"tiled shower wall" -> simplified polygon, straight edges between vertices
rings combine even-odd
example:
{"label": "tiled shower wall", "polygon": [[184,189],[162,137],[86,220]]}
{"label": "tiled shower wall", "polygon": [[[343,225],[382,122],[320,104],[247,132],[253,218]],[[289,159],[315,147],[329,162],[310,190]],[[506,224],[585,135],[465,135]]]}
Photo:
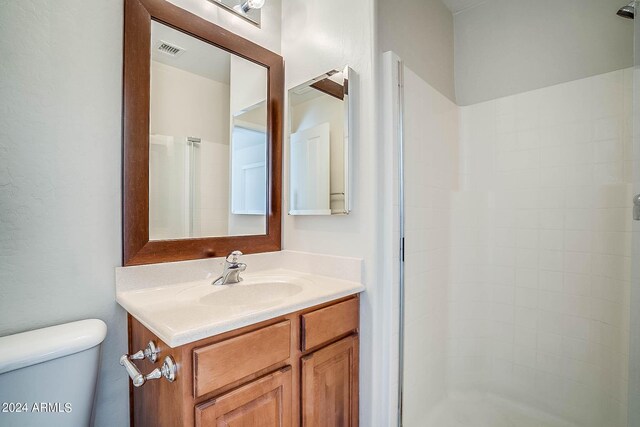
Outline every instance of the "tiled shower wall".
{"label": "tiled shower wall", "polygon": [[458,107],[405,67],[404,76],[404,98],[405,226],[405,330],[404,375],[404,425],[417,426],[424,424],[425,414],[447,395],[446,355],[450,258],[451,193],[457,188],[458,172]]}
{"label": "tiled shower wall", "polygon": [[626,426],[631,230],[631,144],[632,70],[623,70],[462,108],[460,112],[460,191],[453,194],[451,220],[451,284],[448,293],[448,383],[451,392],[489,392],[525,403],[586,426]]}

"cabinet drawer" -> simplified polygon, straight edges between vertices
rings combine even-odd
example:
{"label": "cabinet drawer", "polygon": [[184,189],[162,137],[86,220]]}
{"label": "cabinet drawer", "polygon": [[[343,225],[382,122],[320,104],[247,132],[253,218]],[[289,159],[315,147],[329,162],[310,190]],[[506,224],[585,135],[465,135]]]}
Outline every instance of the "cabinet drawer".
{"label": "cabinet drawer", "polygon": [[199,397],[283,361],[287,360],[290,356],[291,322],[287,320],[282,322],[220,342],[193,350],[194,396]]}
{"label": "cabinet drawer", "polygon": [[219,397],[195,406],[195,427],[224,426],[292,427],[292,395],[291,390],[292,382],[291,367],[284,369],[252,382]]}
{"label": "cabinet drawer", "polygon": [[301,315],[301,350],[304,351],[316,347],[344,334],[357,330],[359,325],[359,298],[354,298],[349,300],[305,314]]}

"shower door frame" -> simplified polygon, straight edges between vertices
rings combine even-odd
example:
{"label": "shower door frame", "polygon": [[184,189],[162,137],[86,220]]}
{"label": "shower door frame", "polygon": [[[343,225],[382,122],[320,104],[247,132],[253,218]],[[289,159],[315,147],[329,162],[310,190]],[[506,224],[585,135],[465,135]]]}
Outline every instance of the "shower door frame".
{"label": "shower door frame", "polygon": [[404,186],[404,65],[402,59],[396,58],[397,74],[398,127],[397,131],[398,151],[398,180],[399,228],[399,257],[398,261],[399,265],[398,274],[399,285],[398,290],[398,321],[399,328],[398,351],[398,403],[397,407],[398,415],[398,426],[403,427],[403,402],[404,380],[404,356],[405,322],[405,306],[404,302],[405,294],[405,259],[404,255],[405,233],[405,218],[404,205],[405,201]]}

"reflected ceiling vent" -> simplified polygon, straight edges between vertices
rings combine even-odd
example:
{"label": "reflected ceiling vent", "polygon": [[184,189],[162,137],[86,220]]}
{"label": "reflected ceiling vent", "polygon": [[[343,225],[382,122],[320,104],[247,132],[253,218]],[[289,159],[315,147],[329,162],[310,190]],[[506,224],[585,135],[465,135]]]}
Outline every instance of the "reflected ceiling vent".
{"label": "reflected ceiling vent", "polygon": [[164,41],[160,41],[156,49],[160,52],[172,57],[180,57],[184,52],[186,50],[180,47]]}

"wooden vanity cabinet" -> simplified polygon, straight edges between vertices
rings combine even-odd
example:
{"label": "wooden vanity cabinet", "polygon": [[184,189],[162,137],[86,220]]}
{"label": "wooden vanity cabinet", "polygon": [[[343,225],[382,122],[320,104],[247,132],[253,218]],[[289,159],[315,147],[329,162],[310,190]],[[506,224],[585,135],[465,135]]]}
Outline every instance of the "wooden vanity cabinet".
{"label": "wooden vanity cabinet", "polygon": [[358,426],[358,336],[354,334],[302,358],[301,402],[302,426],[307,427]]}
{"label": "wooden vanity cabinet", "polygon": [[136,365],[145,374],[160,366],[165,356],[172,356],[178,367],[176,380],[171,383],[164,379],[149,381],[139,388],[131,387],[131,425],[137,427],[214,427],[222,426],[245,427],[358,427],[358,357],[359,297],[355,295],[174,348],[169,347],[133,317],[129,316],[129,351],[134,352],[145,347],[150,340],[154,341],[161,352],[155,364],[146,360],[135,360]]}
{"label": "wooden vanity cabinet", "polygon": [[292,385],[291,367],[289,366],[267,376],[251,382],[218,398],[211,399],[195,407],[195,423],[196,427],[217,426],[287,427],[292,427],[292,413],[291,409],[292,401],[291,389]]}

